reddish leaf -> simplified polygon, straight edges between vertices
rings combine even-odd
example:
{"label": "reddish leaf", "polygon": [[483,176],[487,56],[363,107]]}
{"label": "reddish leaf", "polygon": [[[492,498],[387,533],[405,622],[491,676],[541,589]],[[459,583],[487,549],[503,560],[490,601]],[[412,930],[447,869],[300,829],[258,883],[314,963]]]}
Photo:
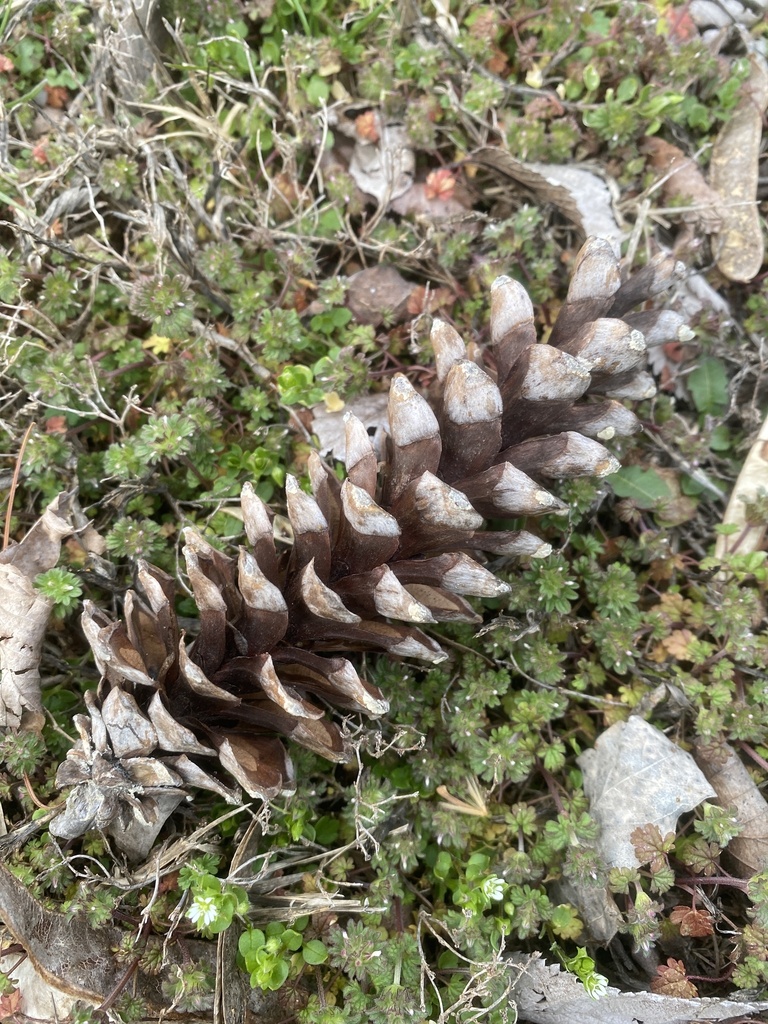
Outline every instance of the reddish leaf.
{"label": "reddish leaf", "polygon": [[536,120],[554,118],[559,118],[565,113],[565,109],[555,93],[544,96],[538,96],[525,105],[525,114],[526,120]]}
{"label": "reddish leaf", "polygon": [[51,416],[45,422],[45,430],[47,434],[65,434],[67,431],[66,417],[62,416]]}
{"label": "reddish leaf", "polygon": [[657,969],[659,977],[651,980],[651,989],[652,993],[688,999],[695,998],[699,995],[696,987],[686,978],[685,966],[682,961],[669,958],[666,965],[660,965]]}
{"label": "reddish leaf", "polygon": [[673,909],[670,915],[670,921],[679,926],[681,936],[696,937],[702,937],[713,934],[713,922],[710,914],[705,911],[683,906],[678,906]]}
{"label": "reddish leaf", "polygon": [[657,825],[650,823],[644,826],[634,829],[630,836],[631,843],[641,864],[648,863],[661,855],[665,854],[671,849],[675,838],[674,833],[668,833],[663,837]]}
{"label": "reddish leaf", "polygon": [[0,1019],[9,1019],[12,1015],[21,1011],[21,993],[19,989],[15,988],[0,995]]}
{"label": "reddish leaf", "polygon": [[456,184],[456,177],[449,169],[445,168],[431,172],[426,179],[426,187],[425,192],[427,199],[432,200],[438,198],[444,200],[452,198]]}

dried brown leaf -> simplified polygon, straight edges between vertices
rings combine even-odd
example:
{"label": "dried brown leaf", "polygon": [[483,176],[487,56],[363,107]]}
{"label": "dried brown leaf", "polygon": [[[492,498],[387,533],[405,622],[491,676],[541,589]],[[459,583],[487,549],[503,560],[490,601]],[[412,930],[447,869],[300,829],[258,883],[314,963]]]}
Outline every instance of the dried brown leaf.
{"label": "dried brown leaf", "polygon": [[740,528],[729,534],[720,533],[716,538],[715,556],[722,559],[732,553],[746,554],[760,549],[766,530],[765,525],[759,522],[753,523],[749,522],[747,516],[748,505],[757,501],[762,492],[768,492],[768,416],[767,416],[745,459],[731,494],[723,519],[723,524]]}
{"label": "dried brown leaf", "polygon": [[[83,914],[67,915],[46,909],[0,860],[0,900],[4,925],[15,941],[25,949],[35,970],[51,988],[98,1005],[124,982],[125,968],[115,957],[113,950],[120,945],[125,932],[109,923],[98,929],[91,927]],[[140,971],[131,982],[136,995],[145,1001],[152,1013],[167,1009],[167,998],[161,993],[164,975],[152,976]],[[173,943],[167,947],[166,962],[170,965],[190,956],[211,964],[215,949],[210,943],[186,940],[190,950],[183,953]],[[153,877],[157,868],[152,866]]]}
{"label": "dried brown leaf", "polygon": [[674,832],[679,816],[715,794],[690,755],[668,739],[662,732],[636,715],[627,721],[614,724],[599,737],[594,748],[586,751],[577,759],[584,775],[584,789],[590,804],[590,814],[603,826],[598,848],[610,867],[638,867],[639,863],[631,838],[633,830],[653,822],[653,828],[663,835]]}
{"label": "dried brown leaf", "polygon": [[768,72],[763,58],[753,54],[751,58],[751,72],[736,108],[729,114],[714,144],[710,167],[710,182],[722,199],[722,223],[715,239],[715,250],[718,269],[731,281],[750,282],[760,271],[764,256],[761,218],[757,204],[758,168],[762,135],[762,115],[768,105]]}
{"label": "dried brown leaf", "polygon": [[608,239],[617,253],[623,235],[613,213],[610,192],[604,181],[597,175],[583,167],[568,165],[549,165],[521,162],[497,147],[485,147],[472,153],[471,161],[494,172],[504,179],[510,179],[529,189],[544,203],[550,203],[574,223],[585,238],[592,235]]}
{"label": "dried brown leaf", "polygon": [[[379,202],[385,204],[407,191],[412,186],[415,158],[405,127],[396,123],[382,123],[380,116],[376,113],[379,138],[373,142],[360,137],[356,127],[352,133],[356,140],[348,169],[356,185],[365,193],[373,197]],[[366,131],[370,130],[365,121]]]}
{"label": "dried brown leaf", "polygon": [[378,326],[386,320],[391,324],[407,319],[407,308],[409,299],[414,286],[405,280],[393,266],[380,264],[354,274],[348,279],[347,290],[347,305],[359,323]]}
{"label": "dried brown leaf", "polygon": [[685,209],[681,212],[684,221],[699,223],[704,231],[713,232],[718,230],[722,222],[722,203],[720,193],[708,185],[695,160],[677,147],[653,135],[644,139],[641,148],[648,158],[649,165],[657,172],[661,196],[666,204],[681,203]]}
{"label": "dried brown leaf", "polygon": [[724,762],[714,763],[703,756],[703,748],[697,746],[696,755],[697,763],[717,794],[718,800],[722,807],[735,807],[737,819],[744,828],[740,835],[731,840],[728,846],[728,852],[734,860],[739,877],[747,878],[768,868],[768,805],[745,767],[732,748],[723,743],[730,756]]}

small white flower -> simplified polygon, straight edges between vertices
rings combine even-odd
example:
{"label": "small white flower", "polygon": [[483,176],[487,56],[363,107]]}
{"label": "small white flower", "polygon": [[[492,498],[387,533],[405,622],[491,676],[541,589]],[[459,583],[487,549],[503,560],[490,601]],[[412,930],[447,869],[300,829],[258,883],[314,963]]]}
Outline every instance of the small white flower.
{"label": "small white flower", "polygon": [[216,898],[215,896],[207,896],[199,895],[194,897],[192,903],[187,912],[187,916],[198,926],[207,926],[215,922],[219,914]]}
{"label": "small white flower", "polygon": [[588,994],[594,999],[598,999],[606,995],[608,987],[608,982],[605,977],[596,972],[591,972],[584,981],[584,986]]}
{"label": "small white flower", "polygon": [[490,876],[483,881],[481,888],[486,898],[496,901],[500,901],[503,897],[506,886],[503,880],[495,876]]}

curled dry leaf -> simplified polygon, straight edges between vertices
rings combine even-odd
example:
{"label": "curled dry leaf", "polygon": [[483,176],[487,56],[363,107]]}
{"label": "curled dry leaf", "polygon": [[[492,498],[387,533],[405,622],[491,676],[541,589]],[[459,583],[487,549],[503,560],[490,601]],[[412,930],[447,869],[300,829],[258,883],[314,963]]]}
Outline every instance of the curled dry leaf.
{"label": "curled dry leaf", "polygon": [[404,126],[396,123],[383,123],[378,114],[375,120],[366,120],[363,125],[365,134],[361,136],[357,129],[359,118],[355,119],[354,148],[349,164],[349,173],[358,187],[381,203],[388,203],[408,190],[412,185],[415,166],[415,158]]}
{"label": "curled dry leaf", "polygon": [[722,223],[723,207],[720,193],[708,185],[695,160],[677,147],[653,135],[644,139],[641,148],[648,158],[649,164],[656,172],[661,194],[666,205],[677,203],[684,204],[681,213],[683,220],[700,224],[705,232],[716,232]]}
{"label": "curled dry leaf", "polygon": [[53,602],[33,588],[35,576],[57,565],[62,539],[72,533],[72,494],[62,493],[55,499],[21,542],[0,553],[0,728],[16,730],[21,728],[40,730],[44,721],[40,693],[39,659],[43,639]]}
{"label": "curled dry leaf", "polygon": [[586,168],[567,165],[549,165],[521,162],[497,147],[486,147],[472,153],[470,160],[529,189],[544,203],[551,203],[573,223],[584,236],[596,235],[609,241],[614,251],[618,254],[623,234],[615,218],[609,189],[601,177]]}
{"label": "curled dry leaf", "polygon": [[697,763],[715,791],[720,805],[725,808],[735,808],[736,817],[744,830],[729,843],[728,852],[735,862],[739,877],[747,878],[768,868],[768,804],[734,750],[727,744],[720,744],[718,749],[723,756],[716,761],[706,755],[705,747],[697,748],[696,757]]}
{"label": "curled dry leaf", "polygon": [[751,72],[738,103],[725,122],[714,144],[710,167],[710,183],[722,198],[722,222],[715,240],[715,252],[718,269],[731,281],[750,282],[760,271],[764,256],[762,221],[757,204],[758,168],[762,135],[762,115],[768,105],[768,72],[763,58],[753,53],[751,59]]}

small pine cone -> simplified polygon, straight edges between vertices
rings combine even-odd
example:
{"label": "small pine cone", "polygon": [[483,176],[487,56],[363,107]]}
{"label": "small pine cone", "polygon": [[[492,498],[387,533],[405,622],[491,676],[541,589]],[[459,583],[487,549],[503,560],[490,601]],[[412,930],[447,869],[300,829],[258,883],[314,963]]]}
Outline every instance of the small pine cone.
{"label": "small pine cone", "polygon": [[655,389],[646,367],[644,331],[664,335],[683,329],[682,320],[662,310],[625,316],[628,310],[669,286],[682,268],[670,257],[659,257],[622,284],[617,260],[608,242],[591,238],[579,253],[568,293],[547,344],[538,343],[530,298],[518,282],[503,276],[492,284],[489,366],[469,358],[463,341],[450,325],[436,320],[432,332],[438,386],[430,401],[418,394],[403,374],[394,376],[389,395],[389,433],[381,466],[362,422],[346,415],[346,479],[341,484],[315,454],[309,460],[312,496],[288,477],[285,500],[293,537],[289,551],[276,551],[270,512],[246,484],[241,497],[247,543],[236,560],[216,550],[194,531],[185,530],[187,573],[201,615],[198,637],[188,646],[173,611],[173,579],[140,562],[137,591],[126,596],[124,622],[113,622],[87,602],[82,622],[103,678],[95,697],[89,699],[90,722],[79,717],[80,740],[59,770],[58,785],[74,785],[64,813],[51,825],[53,833],[71,838],[94,826],[156,819],[156,794],[182,796],[187,786],[209,787],[232,801],[238,798],[202,765],[216,759],[250,796],[271,798],[294,787],[293,769],[280,735],[338,762],[349,754],[339,730],[312,698],[373,716],[387,712],[387,702],[339,652],[377,650],[393,656],[439,662],[446,654],[420,627],[442,621],[479,622],[467,596],[498,597],[509,589],[475,558],[478,552],[523,558],[547,555],[549,547],[527,531],[485,531],[483,519],[533,516],[566,508],[548,489],[552,480],[614,473],[619,463],[600,442],[635,432],[639,422],[620,400],[649,398]]}

